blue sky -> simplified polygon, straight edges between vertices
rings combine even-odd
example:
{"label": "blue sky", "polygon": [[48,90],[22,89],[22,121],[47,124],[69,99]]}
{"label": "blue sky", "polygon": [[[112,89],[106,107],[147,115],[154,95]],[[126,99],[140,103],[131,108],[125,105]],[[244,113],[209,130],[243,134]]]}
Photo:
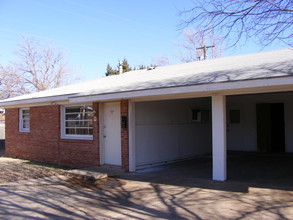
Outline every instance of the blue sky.
{"label": "blue sky", "polygon": [[[137,0],[27,0],[0,0],[0,63],[5,64],[16,59],[14,53],[21,40],[21,36],[32,36],[44,43],[48,42],[63,50],[67,61],[73,68],[74,73],[83,76],[82,80],[86,80],[104,76],[107,64],[115,67],[120,59],[127,58],[131,66],[148,65],[158,56],[167,56],[171,64],[180,62],[176,56],[181,49],[175,45],[182,42],[182,33],[177,29],[181,19],[178,10],[187,9],[193,5],[191,0],[151,0],[145,1]],[[225,56],[257,52],[262,49],[250,41],[245,47],[223,51]],[[265,49],[266,50],[285,48],[287,45],[274,45]]]}

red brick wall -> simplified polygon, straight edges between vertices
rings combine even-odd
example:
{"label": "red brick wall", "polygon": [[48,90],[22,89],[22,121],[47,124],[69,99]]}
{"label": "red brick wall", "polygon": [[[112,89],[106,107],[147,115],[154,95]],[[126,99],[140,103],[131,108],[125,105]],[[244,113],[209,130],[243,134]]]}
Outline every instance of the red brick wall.
{"label": "red brick wall", "polygon": [[9,157],[13,157],[64,165],[75,167],[81,167],[96,166],[100,164],[99,155],[99,123],[98,119],[99,109],[99,103],[93,103],[93,107],[96,112],[95,118],[93,140],[78,140],[60,139],[60,106],[53,106],[31,107],[30,110],[30,133],[19,132],[19,118],[19,109],[6,109],[6,148],[5,155]]}
{"label": "red brick wall", "polygon": [[123,116],[127,116],[127,128],[121,128],[121,150],[122,164],[122,168],[126,171],[130,170],[129,169],[129,119],[128,115],[129,109],[129,104],[128,100],[121,100],[120,104],[121,110],[121,117]]}

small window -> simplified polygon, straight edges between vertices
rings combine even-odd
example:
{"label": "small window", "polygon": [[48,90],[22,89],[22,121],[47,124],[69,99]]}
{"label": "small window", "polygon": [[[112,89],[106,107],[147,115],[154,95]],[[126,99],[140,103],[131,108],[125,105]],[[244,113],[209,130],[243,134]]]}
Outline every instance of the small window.
{"label": "small window", "polygon": [[240,122],[240,110],[230,110],[229,119],[230,117],[230,123],[233,124],[239,124]]}
{"label": "small window", "polygon": [[206,110],[191,110],[191,121],[196,122],[207,122],[209,119],[209,112]]}
{"label": "small window", "polygon": [[64,107],[62,110],[62,116],[63,116],[62,120],[63,124],[62,129],[62,136],[65,138],[78,138],[83,139],[92,138],[93,132],[93,109],[91,105],[85,105],[83,106],[72,106]]}
{"label": "small window", "polygon": [[199,110],[192,110],[192,116],[191,114],[192,119],[191,117],[192,121],[198,122],[201,121],[201,111]]}
{"label": "small window", "polygon": [[19,131],[22,132],[29,132],[30,130],[30,111],[29,109],[25,109],[23,108],[19,110]]}

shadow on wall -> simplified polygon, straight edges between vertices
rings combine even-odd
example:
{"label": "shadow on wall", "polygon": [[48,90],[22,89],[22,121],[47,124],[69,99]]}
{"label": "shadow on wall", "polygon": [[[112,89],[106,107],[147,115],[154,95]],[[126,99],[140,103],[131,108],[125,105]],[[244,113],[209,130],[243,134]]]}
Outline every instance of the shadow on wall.
{"label": "shadow on wall", "polygon": [[0,157],[3,156],[4,156],[5,150],[5,141],[6,140],[2,139],[0,141]]}

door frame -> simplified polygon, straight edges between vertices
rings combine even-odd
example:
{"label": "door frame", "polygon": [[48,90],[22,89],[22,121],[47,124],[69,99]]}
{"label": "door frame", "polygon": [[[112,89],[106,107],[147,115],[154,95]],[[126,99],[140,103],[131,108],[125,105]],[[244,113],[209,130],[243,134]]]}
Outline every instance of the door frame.
{"label": "door frame", "polygon": [[[99,137],[100,155],[100,164],[103,165],[105,164],[105,156],[106,158],[105,149],[105,140],[104,136],[105,122],[105,116],[104,112],[105,108],[105,104],[110,103],[119,103],[119,105],[120,107],[120,102],[118,101],[111,101],[113,102],[108,102],[100,103],[99,108]],[[120,165],[117,165],[118,166],[122,166],[122,159],[120,156]],[[121,155],[121,144],[120,144],[119,149]],[[121,142],[121,135],[119,135],[120,139],[120,143]],[[121,114],[120,109],[119,107],[119,113],[120,114]],[[120,121],[120,116],[119,118],[119,123]],[[117,166],[116,165],[112,165],[115,166]],[[120,122],[119,125],[120,127]]]}

